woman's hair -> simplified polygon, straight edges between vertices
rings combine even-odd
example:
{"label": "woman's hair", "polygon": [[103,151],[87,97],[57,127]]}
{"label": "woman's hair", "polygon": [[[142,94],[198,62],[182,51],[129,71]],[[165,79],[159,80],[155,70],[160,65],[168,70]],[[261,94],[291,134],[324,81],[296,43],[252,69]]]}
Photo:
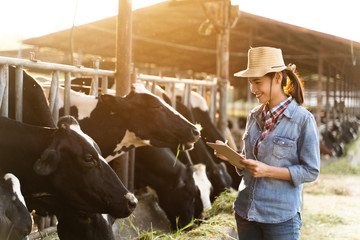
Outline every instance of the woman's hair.
{"label": "woman's hair", "polygon": [[[302,105],[304,102],[303,83],[299,78],[297,74],[290,70],[283,70],[282,73],[282,79],[281,86],[286,94],[290,94],[296,100],[299,105]],[[264,75],[273,79],[275,75],[275,72],[271,72]]]}

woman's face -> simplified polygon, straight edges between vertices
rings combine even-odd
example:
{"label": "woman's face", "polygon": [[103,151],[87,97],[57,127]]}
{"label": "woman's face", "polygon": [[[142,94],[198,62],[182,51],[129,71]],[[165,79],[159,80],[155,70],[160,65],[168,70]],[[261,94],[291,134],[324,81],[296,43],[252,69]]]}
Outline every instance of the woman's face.
{"label": "woman's face", "polygon": [[272,87],[271,96],[270,95],[271,84],[271,80],[269,76],[258,77],[254,78],[254,77],[249,78],[250,87],[251,91],[256,97],[259,103],[263,104],[266,103],[275,98],[281,94],[281,78],[278,78],[282,77],[280,72],[280,76],[279,75],[279,73],[276,73],[273,79],[272,83]]}

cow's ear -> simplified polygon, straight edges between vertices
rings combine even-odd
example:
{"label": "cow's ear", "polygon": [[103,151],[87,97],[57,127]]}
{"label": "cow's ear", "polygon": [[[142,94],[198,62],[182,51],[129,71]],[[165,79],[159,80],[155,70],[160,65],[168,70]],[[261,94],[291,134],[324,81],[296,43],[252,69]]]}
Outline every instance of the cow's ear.
{"label": "cow's ear", "polygon": [[179,179],[176,186],[175,185],[175,189],[180,189],[184,187],[185,187],[185,183],[183,179],[179,178]]}
{"label": "cow's ear", "polygon": [[35,163],[33,167],[34,171],[39,175],[46,176],[52,174],[57,168],[60,158],[59,154],[55,149],[49,148],[43,152],[41,156]]}
{"label": "cow's ear", "polygon": [[126,101],[124,97],[114,96],[106,94],[102,94],[104,95],[99,96],[99,100],[112,112],[116,113],[120,111],[122,111],[121,112],[126,110]]}

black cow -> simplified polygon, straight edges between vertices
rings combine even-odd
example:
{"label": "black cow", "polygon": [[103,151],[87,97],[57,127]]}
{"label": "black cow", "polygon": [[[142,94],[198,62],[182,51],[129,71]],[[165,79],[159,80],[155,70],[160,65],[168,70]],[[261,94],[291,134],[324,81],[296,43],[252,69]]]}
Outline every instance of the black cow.
{"label": "black cow", "polygon": [[0,117],[0,135],[5,137],[0,138],[0,164],[2,173],[11,172],[15,174],[22,183],[22,187],[25,198],[44,194],[53,194],[67,202],[72,206],[84,211],[104,213],[108,213],[116,217],[126,217],[134,210],[137,200],[123,185],[118,177],[102,157],[95,142],[81,131],[79,126],[74,118],[69,116],[59,119],[58,128],[50,128],[40,127],[24,124],[8,118]]}
{"label": "black cow", "polygon": [[[170,149],[166,148],[141,147],[135,149],[135,186],[137,189],[145,186],[149,186],[155,190],[159,199],[159,204],[166,214],[171,224],[172,229],[176,230],[179,227],[180,228],[185,226],[193,220],[194,216],[194,202],[197,197],[199,197],[199,193],[193,178],[194,170],[192,166],[186,166],[179,161],[175,161],[175,156]],[[178,219],[178,226],[177,225],[177,217]]]}
{"label": "black cow", "polygon": [[[73,89],[75,91],[82,92],[86,94],[89,94],[93,79],[92,77],[77,77],[79,78],[75,78],[71,79],[71,89]],[[115,80],[114,78],[110,77],[108,77],[108,88],[112,88],[114,86]],[[99,77],[98,80],[98,86],[99,92],[101,92],[102,82],[102,77]]]}
{"label": "black cow", "polygon": [[[71,91],[71,103],[73,112],[71,114],[77,118],[83,131],[93,138],[98,144],[104,156],[108,162],[134,147],[149,145],[159,147],[171,147],[175,148],[181,144],[183,149],[191,149],[200,136],[199,126],[194,125],[187,120],[161,99],[147,91],[142,84],[133,84],[131,92],[125,97],[114,96],[106,94],[102,95],[98,98],[73,91]],[[60,88],[59,108],[63,106],[62,100],[64,95],[64,89]]]}
{"label": "black cow", "polygon": [[[22,71],[23,75],[23,122],[28,124],[33,125],[44,127],[57,127],[53,120],[50,111],[43,89],[37,81],[25,71]],[[15,119],[15,67],[9,65],[9,108],[8,117],[10,118]]]}
{"label": "black cow", "polygon": [[36,208],[44,210],[36,213],[42,216],[47,216],[48,214],[57,216],[58,223],[57,226],[57,233],[60,239],[65,240],[77,240],[81,239],[92,240],[114,240],[114,236],[112,230],[112,225],[114,219],[107,214],[92,213],[81,211],[75,209],[71,206],[52,196],[46,195],[48,196],[39,196],[33,204],[36,204]]}
{"label": "black cow", "polygon": [[0,239],[7,240],[17,240],[24,239],[31,231],[32,225],[32,221],[20,189],[20,183],[16,176],[12,175],[14,174],[6,173],[0,180]]}
{"label": "black cow", "polygon": [[[206,165],[206,173],[212,185],[213,189],[211,196],[212,203],[217,195],[218,196],[227,188],[231,188],[232,178],[229,174],[224,161],[217,163],[214,160],[215,156],[209,152],[204,142],[202,141],[197,141],[194,146],[193,150],[189,151],[192,163],[202,163]],[[193,123],[200,123],[195,118],[193,113],[193,109],[194,108],[190,109],[181,103],[181,97],[178,95],[176,103],[176,109],[186,118]],[[206,101],[202,98],[199,94],[192,92],[191,99],[191,104],[198,107],[200,109],[207,109]],[[201,132],[208,131],[215,131],[220,137],[220,135],[210,120],[209,115],[207,111],[203,111],[201,115],[208,115],[208,118],[204,119],[207,121],[202,121],[201,126],[202,127]],[[156,94],[160,97],[164,99],[167,103],[171,104],[171,101],[164,91],[159,87],[156,88],[157,91]],[[180,153],[179,158],[184,164],[188,162],[187,158],[188,156],[184,153]],[[232,169],[234,172],[235,170],[233,167]],[[201,138],[205,138],[202,135]]]}
{"label": "black cow", "polygon": [[[191,109],[194,119],[194,121],[202,126],[201,133],[201,138],[203,142],[214,142],[218,140],[224,141],[224,139],[216,127],[211,121],[206,102],[198,93],[192,92],[191,95],[192,99],[191,104],[192,108]],[[213,159],[217,163],[225,163],[226,168],[232,179],[231,185],[234,189],[238,189],[239,183],[240,185],[241,177],[237,173],[234,166],[229,163],[218,158],[213,154],[214,150],[206,145],[205,147],[207,148]]]}
{"label": "black cow", "polygon": [[[207,149],[206,144],[202,141],[197,141],[194,146],[194,148],[189,152],[191,159],[193,163],[202,163],[206,165],[207,175],[212,185],[213,189],[211,196],[211,202],[215,201],[215,197],[220,195],[224,191],[232,186],[231,185],[232,179],[227,170],[224,162],[216,163],[211,155]],[[176,109],[191,122],[195,123],[193,115],[189,108],[188,108],[178,100],[176,104]],[[180,156],[180,159],[186,159],[187,155],[185,157],[183,152]],[[202,125],[202,128],[207,128],[209,125]]]}

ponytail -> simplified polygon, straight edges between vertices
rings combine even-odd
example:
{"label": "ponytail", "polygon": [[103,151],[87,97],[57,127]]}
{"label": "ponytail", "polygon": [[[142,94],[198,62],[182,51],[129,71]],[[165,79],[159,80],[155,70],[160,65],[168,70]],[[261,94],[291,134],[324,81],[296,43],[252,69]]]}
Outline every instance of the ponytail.
{"label": "ponytail", "polygon": [[[282,75],[282,79],[281,86],[285,93],[290,95],[296,100],[299,105],[302,105],[304,102],[303,84],[296,73],[294,73],[294,70],[283,70],[282,72],[281,70]],[[265,75],[266,76],[267,76],[271,79],[273,79],[275,75],[276,72],[270,72]]]}
{"label": "ponytail", "polygon": [[301,80],[299,78],[297,74],[290,70],[283,70],[282,72],[282,76],[283,76],[281,85],[286,93],[291,95],[297,102],[301,106],[304,102],[304,97],[303,84]]}

